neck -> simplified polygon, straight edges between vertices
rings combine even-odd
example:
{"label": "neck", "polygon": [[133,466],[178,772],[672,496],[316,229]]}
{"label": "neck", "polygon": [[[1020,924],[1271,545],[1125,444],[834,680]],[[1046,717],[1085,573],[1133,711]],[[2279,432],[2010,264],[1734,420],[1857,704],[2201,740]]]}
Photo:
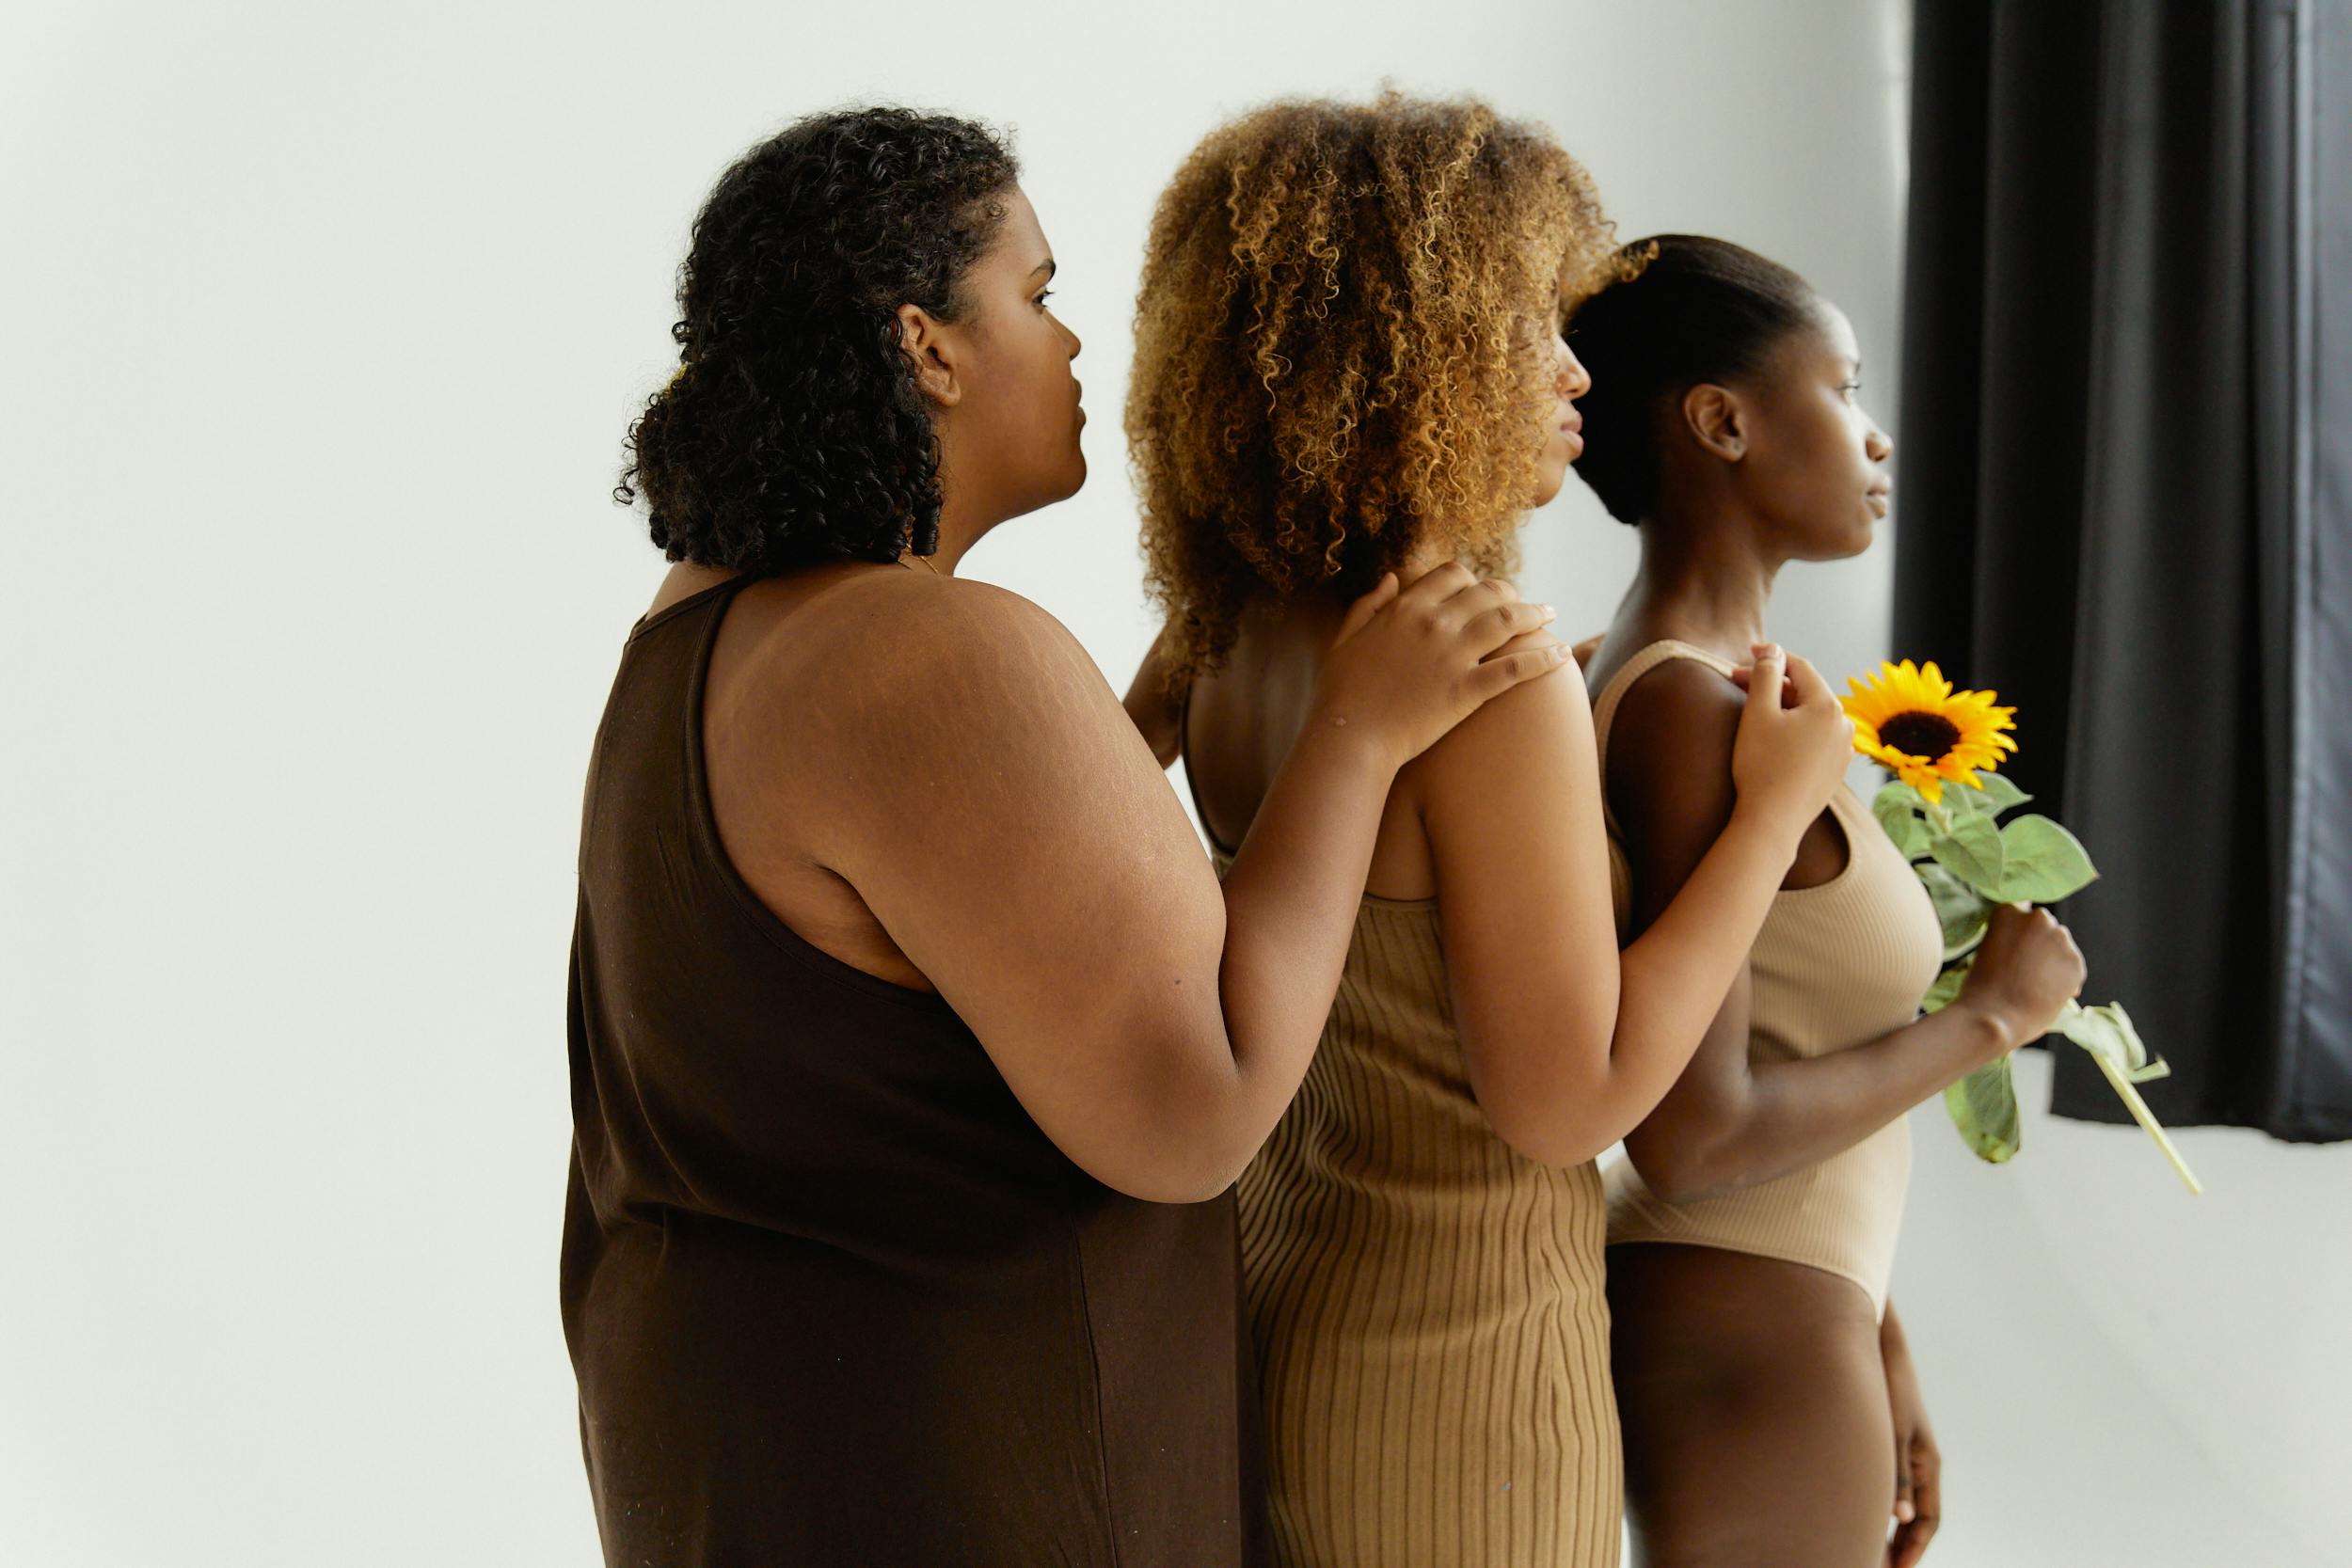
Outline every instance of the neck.
{"label": "neck", "polygon": [[[965,554],[999,519],[978,516],[974,506],[952,485],[943,483],[943,502],[938,524],[938,541],[935,552],[923,559],[939,575],[953,576]],[[901,559],[917,571],[924,567],[911,553]]]}
{"label": "neck", "polygon": [[1701,646],[1740,663],[1747,659],[1751,643],[1764,640],[1764,616],[1782,559],[1764,550],[1753,530],[1719,519],[1710,526],[1692,517],[1644,523],[1641,565],[1619,610],[1619,620],[1630,620],[1657,638],[1670,638]]}

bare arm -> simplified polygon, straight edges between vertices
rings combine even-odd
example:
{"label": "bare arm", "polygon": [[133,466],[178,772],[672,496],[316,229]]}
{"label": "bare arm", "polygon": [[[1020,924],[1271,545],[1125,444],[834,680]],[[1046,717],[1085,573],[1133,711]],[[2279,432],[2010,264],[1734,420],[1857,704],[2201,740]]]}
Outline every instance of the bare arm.
{"label": "bare arm", "polygon": [[1728,815],[1678,899],[1620,953],[1612,908],[1591,712],[1581,684],[1545,683],[1502,697],[1463,724],[1411,771],[1437,867],[1440,915],[1454,1000],[1474,1093],[1497,1132],[1523,1153],[1552,1164],[1581,1164],[1619,1139],[1649,1114],[1681,1071],[1744,962],[1804,825],[1826,795],[1845,752],[1844,724],[1820,678],[1804,666],[1804,705],[1783,711],[1778,665],[1773,665],[1756,724],[1787,726],[1766,737],[1790,764]]}
{"label": "bare arm", "polygon": [[1018,597],[971,583],[940,583],[925,610],[925,636],[838,740],[857,761],[834,797],[845,814],[834,863],[905,953],[972,1028],[1030,1116],[1074,1162],[1109,1185],[1150,1200],[1195,1201],[1223,1191],[1266,1135],[1300,1082],[1337,986],[1384,800],[1397,767],[1488,695],[1567,662],[1546,655],[1479,657],[1544,616],[1452,572],[1417,584],[1329,657],[1322,697],[1222,888],[1131,721],[1082,649],[1058,623]]}
{"label": "bare arm", "polygon": [[1169,628],[1165,626],[1138,666],[1122,703],[1126,714],[1164,770],[1177,762],[1181,748],[1180,727],[1183,709],[1180,697],[1169,689],[1167,678]]}
{"label": "bare arm", "polygon": [[1940,1490],[1940,1450],[1927,1415],[1903,1328],[1890,1299],[1883,1318],[1880,1338],[1883,1369],[1888,1386],[1895,1447],[1896,1488],[1891,1512],[1897,1523],[1886,1552],[1886,1568],[1915,1568],[1939,1527],[1942,1509]]}
{"label": "bare arm", "polygon": [[[1750,1054],[1750,988],[1744,962],[1687,1069],[1651,1115],[1627,1137],[1628,1152],[1645,1182],[1668,1202],[1681,1202],[1772,1179],[1852,1147],[1949,1083],[2040,1034],[2048,1022],[2009,987],[1974,983],[1951,1006],[1859,1046],[1811,1058],[1755,1063]],[[1683,660],[1637,682],[1620,707],[1608,786],[1616,801],[1632,877],[1635,930],[1663,916],[1734,815],[1731,756],[1740,706],[1736,690],[1708,669]],[[2044,940],[2033,932],[2010,932],[1987,951],[1986,980],[2013,975],[2016,936],[2038,954]]]}

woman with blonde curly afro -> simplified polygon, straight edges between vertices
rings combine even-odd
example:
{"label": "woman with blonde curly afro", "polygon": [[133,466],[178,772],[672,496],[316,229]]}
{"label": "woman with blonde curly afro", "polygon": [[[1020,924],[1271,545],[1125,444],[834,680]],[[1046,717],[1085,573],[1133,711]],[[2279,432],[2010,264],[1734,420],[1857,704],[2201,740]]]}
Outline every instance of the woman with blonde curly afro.
{"label": "woman with blonde curly afro", "polygon": [[[1283,1562],[1368,1568],[1581,1568],[1617,1560],[1622,1484],[1602,1276],[1604,1202],[1595,1159],[1654,1108],[1689,1059],[1746,956],[1799,841],[1844,772],[1850,728],[1818,673],[1759,644],[1737,744],[1738,809],[1677,900],[1622,954],[1615,939],[1591,714],[1581,684],[1538,681],[1498,698],[1400,771],[1386,801],[1339,991],[1300,1093],[1241,1180],[1242,1245],[1264,1415],[1277,1557]],[[1260,829],[1275,766],[1311,721],[1308,703],[1349,594],[1383,575],[1502,564],[1525,512],[1555,495],[1581,445],[1573,401],[1589,383],[1559,333],[1565,309],[1613,272],[1613,237],[1587,173],[1544,134],[1471,102],[1388,97],[1370,104],[1277,103],[1213,133],[1161,198],[1142,275],[1127,429],[1144,506],[1143,543],[1168,624],[1130,693],[1129,710],[1165,761],[1181,753],[1220,865]]]}

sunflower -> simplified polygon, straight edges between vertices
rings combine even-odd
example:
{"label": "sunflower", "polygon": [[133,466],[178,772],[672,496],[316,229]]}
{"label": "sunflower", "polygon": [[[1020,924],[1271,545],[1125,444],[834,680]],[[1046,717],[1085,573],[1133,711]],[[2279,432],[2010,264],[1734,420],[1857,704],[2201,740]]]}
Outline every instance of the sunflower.
{"label": "sunflower", "polygon": [[1839,700],[1855,727],[1855,750],[1885,766],[1931,804],[1939,802],[1946,781],[1983,788],[1976,770],[1996,771],[2006,752],[2016,751],[2015,739],[2004,732],[2013,728],[2014,707],[1994,706],[1994,691],[1955,691],[1932,660],[1920,669],[1907,658],[1899,665],[1882,664],[1875,677],[1850,679],[1850,694]]}

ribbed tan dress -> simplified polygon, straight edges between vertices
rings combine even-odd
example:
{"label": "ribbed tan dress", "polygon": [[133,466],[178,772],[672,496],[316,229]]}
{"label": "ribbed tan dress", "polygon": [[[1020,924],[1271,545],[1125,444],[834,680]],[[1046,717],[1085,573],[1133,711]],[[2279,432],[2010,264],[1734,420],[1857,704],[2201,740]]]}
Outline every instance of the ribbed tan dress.
{"label": "ribbed tan dress", "polygon": [[[1858,797],[1842,785],[1830,803],[1849,844],[1848,866],[1828,883],[1778,894],[1751,953],[1751,1059],[1762,1061],[1815,1056],[1867,1042],[1912,1022],[1941,967],[1941,932],[1933,908],[1916,875]],[[1707,1245],[1807,1264],[1855,1281],[1883,1314],[1912,1157],[1907,1122],[1900,1117],[1843,1152],[1772,1180],[1690,1204],[1671,1205],[1655,1196],[1628,1162],[1613,1165],[1607,1174],[1609,1243],[1658,1242]],[[1613,677],[1594,705],[1596,735],[1604,768],[1610,729],[1623,695],[1642,674],[1673,658],[1692,658],[1727,673],[1732,664],[1691,644],[1665,640],[1642,649]],[[1629,904],[1627,870],[1613,813],[1608,816],[1613,884],[1621,927]]]}
{"label": "ribbed tan dress", "polygon": [[1608,1568],[1619,1556],[1623,1479],[1603,1282],[1604,1197],[1596,1166],[1550,1167],[1517,1155],[1491,1129],[1473,1097],[1453,1019],[1436,903],[1364,897],[1336,1000],[1300,1093],[1239,1184],[1242,1249],[1268,1436],[1266,1454],[1278,1562],[1323,1568]]}

